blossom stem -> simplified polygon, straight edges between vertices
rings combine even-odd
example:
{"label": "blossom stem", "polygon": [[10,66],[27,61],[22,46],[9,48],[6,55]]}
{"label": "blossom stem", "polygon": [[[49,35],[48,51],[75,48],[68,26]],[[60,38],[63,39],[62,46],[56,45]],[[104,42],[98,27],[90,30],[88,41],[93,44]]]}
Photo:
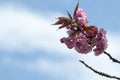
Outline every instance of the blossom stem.
{"label": "blossom stem", "polygon": [[114,62],[118,63],[119,65],[120,63],[120,61],[114,58],[108,53],[105,51],[104,50],[104,54],[106,54],[109,58],[111,60]]}
{"label": "blossom stem", "polygon": [[109,78],[111,78],[115,79],[120,80],[120,78],[118,77],[107,74],[96,70],[91,67],[84,62],[85,61],[79,60],[79,62],[80,62],[85,65],[85,66],[91,70],[95,73],[102,76]]}

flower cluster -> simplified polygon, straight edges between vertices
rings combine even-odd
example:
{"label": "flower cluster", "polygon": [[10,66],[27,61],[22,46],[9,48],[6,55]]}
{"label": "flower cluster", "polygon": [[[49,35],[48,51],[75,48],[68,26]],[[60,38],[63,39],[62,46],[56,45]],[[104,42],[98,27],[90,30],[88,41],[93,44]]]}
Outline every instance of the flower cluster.
{"label": "flower cluster", "polygon": [[89,26],[88,23],[88,19],[86,13],[83,9],[79,9],[78,6],[78,5],[77,3],[75,10],[74,9],[74,14],[72,18],[70,14],[68,11],[67,11],[69,18],[65,17],[59,17],[57,22],[53,25],[57,25],[61,24],[62,25],[58,28],[60,29],[66,27],[67,31],[68,37],[63,37],[60,41],[62,42],[60,43],[65,43],[69,49],[70,49],[74,48],[77,52],[84,54],[86,54],[92,51],[92,49],[95,53],[95,55],[99,55],[104,52],[107,47],[106,31],[103,28],[99,29],[95,26]]}

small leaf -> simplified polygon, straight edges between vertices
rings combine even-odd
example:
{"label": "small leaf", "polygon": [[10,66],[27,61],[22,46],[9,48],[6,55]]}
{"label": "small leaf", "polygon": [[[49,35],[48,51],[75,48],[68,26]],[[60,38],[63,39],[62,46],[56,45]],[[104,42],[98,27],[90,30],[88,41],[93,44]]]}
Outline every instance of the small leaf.
{"label": "small leaf", "polygon": [[59,17],[58,19],[65,21],[70,20],[70,18],[64,17]]}
{"label": "small leaf", "polygon": [[76,6],[74,11],[74,15],[72,16],[75,16],[77,9],[78,11],[79,2],[79,0]]}
{"label": "small leaf", "polygon": [[72,19],[72,17],[70,13],[69,12],[68,10],[67,13],[70,19]]}
{"label": "small leaf", "polygon": [[59,27],[59,29],[63,28],[71,24],[71,20],[64,22],[64,24],[63,25]]}
{"label": "small leaf", "polygon": [[52,25],[56,25],[63,24],[63,23],[68,21],[72,19],[65,17],[59,17],[57,22],[56,22]]}
{"label": "small leaf", "polygon": [[63,21],[59,20],[52,25],[58,25],[63,23]]}

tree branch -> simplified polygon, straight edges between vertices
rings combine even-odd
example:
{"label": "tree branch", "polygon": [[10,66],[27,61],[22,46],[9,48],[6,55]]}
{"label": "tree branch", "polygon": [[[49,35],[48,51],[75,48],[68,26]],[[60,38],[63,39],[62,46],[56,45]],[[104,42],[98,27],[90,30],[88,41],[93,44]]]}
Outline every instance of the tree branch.
{"label": "tree branch", "polygon": [[120,80],[120,78],[115,76],[112,76],[108,74],[98,71],[94,69],[85,63],[84,61],[80,60],[78,61],[80,62],[85,65],[85,66],[91,70],[95,73],[102,76],[109,78],[111,78],[115,79]]}
{"label": "tree branch", "polygon": [[104,55],[105,53],[110,59],[111,60],[114,62],[118,63],[119,65],[120,63],[120,61],[114,58],[108,53],[104,51]]}

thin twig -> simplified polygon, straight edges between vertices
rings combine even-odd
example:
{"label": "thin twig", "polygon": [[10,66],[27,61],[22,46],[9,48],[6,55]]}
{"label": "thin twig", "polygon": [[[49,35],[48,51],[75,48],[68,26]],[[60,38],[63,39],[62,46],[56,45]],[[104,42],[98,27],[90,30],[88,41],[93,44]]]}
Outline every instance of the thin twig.
{"label": "thin twig", "polygon": [[114,58],[108,53],[104,51],[104,55],[105,53],[110,59],[111,60],[114,62],[119,63],[120,65],[120,61]]}
{"label": "thin twig", "polygon": [[94,69],[85,63],[84,61],[80,60],[79,60],[83,65],[84,63],[84,65],[95,73],[102,76],[109,78],[111,78],[115,79],[120,80],[120,78],[115,76],[112,76],[108,74],[98,71]]}

